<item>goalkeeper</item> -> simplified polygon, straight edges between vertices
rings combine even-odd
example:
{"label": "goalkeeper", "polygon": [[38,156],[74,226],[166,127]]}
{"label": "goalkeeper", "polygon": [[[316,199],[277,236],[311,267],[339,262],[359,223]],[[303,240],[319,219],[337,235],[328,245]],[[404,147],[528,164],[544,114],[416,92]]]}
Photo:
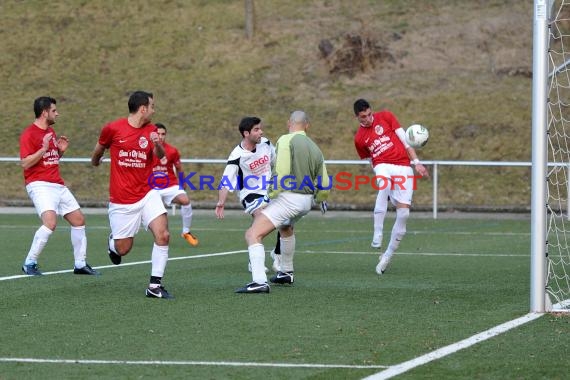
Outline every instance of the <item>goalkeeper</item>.
{"label": "goalkeeper", "polygon": [[254,219],[252,225],[245,234],[252,270],[252,282],[236,290],[236,293],[269,293],[270,289],[264,269],[265,252],[262,239],[277,228],[281,235],[281,261],[280,270],[269,280],[273,283],[280,284],[292,284],[294,280],[294,272],[293,261],[296,240],[293,229],[294,223],[310,211],[314,202],[321,202],[321,211],[326,212],[326,202],[330,180],[327,173],[323,155],[320,149],[306,134],[309,124],[308,116],[302,111],[296,111],[291,114],[288,123],[289,133],[280,137],[276,146],[276,160],[273,180],[270,184],[268,195],[272,200]]}

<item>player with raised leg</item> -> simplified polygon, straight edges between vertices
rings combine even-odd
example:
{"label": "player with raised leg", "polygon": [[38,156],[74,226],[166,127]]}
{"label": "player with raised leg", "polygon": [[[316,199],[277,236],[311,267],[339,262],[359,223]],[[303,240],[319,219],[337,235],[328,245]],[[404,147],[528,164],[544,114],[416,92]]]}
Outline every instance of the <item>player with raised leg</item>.
{"label": "player with raised leg", "polygon": [[128,99],[129,116],[109,123],[103,127],[91,158],[92,166],[99,166],[105,151],[109,148],[111,161],[109,193],[110,199],[108,211],[111,230],[108,243],[108,251],[111,261],[116,265],[120,264],[123,256],[129,253],[133,246],[134,238],[141,224],[152,232],[154,240],[151,256],[151,274],[146,297],[170,299],[174,297],[162,286],[162,280],[168,259],[169,247],[169,236],[167,213],[159,193],[151,187],[152,165],[155,154],[159,158],[164,157],[165,152],[158,135],[156,126],[150,123],[155,110],[153,93],[135,91]]}
{"label": "player with raised leg", "polygon": [[414,174],[410,164],[423,177],[429,177],[427,169],[421,164],[414,148],[409,145],[406,139],[405,134],[394,114],[386,110],[379,112],[373,113],[369,103],[364,99],[358,99],[354,104],[354,113],[359,123],[359,127],[354,139],[355,148],[360,158],[369,160],[378,179],[379,189],[374,209],[374,229],[371,247],[381,249],[384,219],[387,211],[388,199],[396,206],[396,220],[393,227],[389,244],[385,252],[380,257],[376,272],[380,275],[385,272],[406,231],[406,225],[409,214],[415,182]]}

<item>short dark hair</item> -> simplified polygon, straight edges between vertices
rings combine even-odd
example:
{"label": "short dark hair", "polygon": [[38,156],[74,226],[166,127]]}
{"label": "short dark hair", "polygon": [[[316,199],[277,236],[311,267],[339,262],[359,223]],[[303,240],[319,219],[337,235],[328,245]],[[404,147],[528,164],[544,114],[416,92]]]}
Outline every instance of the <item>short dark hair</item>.
{"label": "short dark hair", "polygon": [[154,123],[156,127],[160,129],[165,129],[163,130],[167,131],[167,129],[165,125],[161,123]]}
{"label": "short dark hair", "polygon": [[153,94],[148,92],[142,91],[134,91],[130,96],[128,102],[129,113],[136,113],[141,106],[148,106],[150,102],[149,99],[153,98]]}
{"label": "short dark hair", "polygon": [[50,109],[52,104],[56,104],[56,100],[54,98],[46,96],[35,98],[33,107],[35,116],[36,118],[40,117],[42,113],[45,110],[49,110]]}
{"label": "short dark hair", "polygon": [[359,113],[368,109],[371,108],[370,104],[364,99],[359,99],[355,101],[354,106],[354,111],[355,115],[358,115]]}
{"label": "short dark hair", "polygon": [[239,126],[239,131],[243,138],[245,131],[250,132],[254,126],[259,124],[261,121],[261,119],[257,117],[245,117],[240,121]]}

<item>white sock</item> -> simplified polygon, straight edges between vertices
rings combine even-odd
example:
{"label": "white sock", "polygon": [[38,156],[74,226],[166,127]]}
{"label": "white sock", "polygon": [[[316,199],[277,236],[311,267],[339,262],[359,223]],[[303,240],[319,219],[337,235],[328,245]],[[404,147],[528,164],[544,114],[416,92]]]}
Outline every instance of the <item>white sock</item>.
{"label": "white sock", "polygon": [[86,257],[87,241],[86,237],[85,226],[73,227],[72,225],[71,230],[71,242],[73,247],[73,251],[75,263],[75,268],[81,268],[85,267],[86,263]]}
{"label": "white sock", "polygon": [[285,238],[281,237],[280,239],[281,253],[281,263],[280,268],[282,272],[294,272],[293,259],[295,252],[296,239],[295,234]]}
{"label": "white sock", "polygon": [[181,210],[182,224],[183,228],[181,232],[186,233],[190,232],[190,230],[192,222],[192,217],[193,213],[191,204],[189,204],[185,206],[181,206]]}
{"label": "white sock", "polygon": [[382,244],[383,230],[383,226],[386,213],[387,209],[387,197],[384,189],[379,191],[376,200],[374,211],[374,225],[373,240]]}
{"label": "white sock", "polygon": [[110,250],[114,253],[118,255],[118,252],[116,251],[115,244],[115,240],[109,234],[108,242],[108,246]]}
{"label": "white sock", "polygon": [[38,228],[35,234],[28,254],[25,260],[25,265],[36,264],[39,256],[46,244],[49,239],[49,237],[54,232],[45,226],[43,225]]}
{"label": "white sock", "polygon": [[265,252],[263,244],[258,243],[248,246],[250,264],[251,264],[252,281],[258,284],[263,284],[267,283],[267,276],[265,272],[265,263],[264,265],[265,257]]}
{"label": "white sock", "polygon": [[152,252],[152,257],[151,262],[152,260],[151,276],[158,277],[163,277],[168,258],[169,246],[159,246],[154,242]]}
{"label": "white sock", "polygon": [[387,258],[391,257],[391,256],[396,250],[398,248],[401,241],[406,232],[406,225],[408,217],[409,217],[410,209],[406,207],[401,208],[396,208],[396,220],[394,225],[392,231],[390,242],[386,251],[384,254]]}

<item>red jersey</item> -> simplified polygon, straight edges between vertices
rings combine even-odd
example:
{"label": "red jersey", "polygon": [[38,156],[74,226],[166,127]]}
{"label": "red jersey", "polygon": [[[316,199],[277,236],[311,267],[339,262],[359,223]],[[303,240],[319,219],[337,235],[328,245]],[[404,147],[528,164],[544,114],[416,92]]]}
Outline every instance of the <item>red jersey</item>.
{"label": "red jersey", "polygon": [[391,112],[387,111],[381,111],[373,115],[373,122],[371,127],[366,127],[360,126],[354,138],[354,142],[357,152],[361,159],[367,158],[371,158],[373,167],[381,163],[385,163],[406,166],[410,166],[410,159],[403,144],[395,132],[400,126],[399,122]]}
{"label": "red jersey", "polygon": [[153,163],[153,172],[160,172],[168,174],[168,182],[167,187],[178,185],[178,179],[177,175],[175,171],[175,167],[180,167],[181,164],[179,151],[173,146],[165,142],[163,144],[165,151],[165,156],[161,159],[155,156]]}
{"label": "red jersey", "polygon": [[130,125],[127,118],[122,118],[105,125],[101,131],[98,143],[110,150],[111,165],[109,190],[110,196],[110,202],[121,204],[133,204],[142,199],[151,189],[148,182],[152,172],[153,153],[154,145],[150,139],[150,134],[158,129],[151,123],[137,129]]}
{"label": "red jersey", "polygon": [[24,170],[25,185],[35,181],[44,181],[63,185],[64,183],[59,170],[59,152],[57,146],[56,134],[54,130],[51,126],[44,130],[36,125],[31,123],[22,133],[20,137],[20,158],[22,159],[36,152],[41,149],[44,136],[52,132],[52,137],[49,143],[48,149],[37,163],[33,166]]}

